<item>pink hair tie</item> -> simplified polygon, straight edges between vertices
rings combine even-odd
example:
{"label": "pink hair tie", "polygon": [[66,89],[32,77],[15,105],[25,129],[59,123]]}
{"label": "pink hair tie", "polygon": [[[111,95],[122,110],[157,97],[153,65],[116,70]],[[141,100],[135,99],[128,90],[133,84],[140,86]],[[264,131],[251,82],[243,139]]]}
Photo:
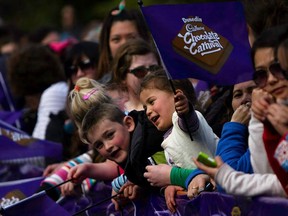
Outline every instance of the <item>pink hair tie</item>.
{"label": "pink hair tie", "polygon": [[75,84],[74,91],[80,92],[78,91],[80,91],[80,87],[76,85]]}
{"label": "pink hair tie", "polygon": [[83,100],[88,100],[92,94],[93,95],[97,90],[98,92],[98,88],[93,88],[93,89],[89,91],[89,92],[84,95],[83,96]]}
{"label": "pink hair tie", "polygon": [[118,11],[117,9],[112,11],[111,14],[115,16],[116,15],[120,14],[123,9],[125,8],[125,3],[126,5],[125,0],[121,0],[118,7],[119,9]]}

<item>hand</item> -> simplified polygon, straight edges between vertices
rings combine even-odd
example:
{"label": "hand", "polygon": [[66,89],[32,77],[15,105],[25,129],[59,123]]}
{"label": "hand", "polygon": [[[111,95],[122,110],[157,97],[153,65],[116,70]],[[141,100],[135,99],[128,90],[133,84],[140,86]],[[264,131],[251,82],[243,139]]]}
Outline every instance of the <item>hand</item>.
{"label": "hand", "polygon": [[258,88],[257,88],[253,90],[252,95],[252,106],[251,108],[255,117],[256,118],[260,121],[262,121],[262,122],[266,120],[267,112],[267,110],[270,104],[275,102],[272,96],[263,90]]}
{"label": "hand", "polygon": [[288,107],[285,105],[274,103],[269,106],[267,112],[267,118],[277,132],[282,136],[288,132],[288,114],[287,116],[288,111]]}
{"label": "hand", "polygon": [[47,166],[45,170],[43,172],[43,176],[46,177],[52,174],[62,167],[64,165],[64,161],[63,163],[58,163],[52,164]]}
{"label": "hand", "polygon": [[223,162],[220,156],[216,156],[215,158],[216,164],[217,162],[217,166],[218,167],[214,168],[207,166],[193,158],[193,161],[198,168],[202,170],[206,173],[207,173],[213,180],[215,176],[218,171],[223,164]]}
{"label": "hand", "polygon": [[175,104],[175,108],[179,116],[184,116],[182,115],[188,114],[189,110],[189,103],[187,98],[181,90],[177,89],[176,92],[175,96],[174,97]]}
{"label": "hand", "polygon": [[151,183],[149,184],[152,186],[163,187],[169,185],[170,185],[170,174],[172,167],[166,164],[161,164],[152,166],[151,165],[147,166],[146,167],[147,172],[144,173],[144,177],[148,179],[146,180]]}
{"label": "hand", "polygon": [[195,197],[201,192],[205,189],[205,187],[206,183],[210,181],[210,176],[206,174],[200,174],[196,176],[191,180],[191,181],[188,186],[187,197],[191,199]]}
{"label": "hand", "polygon": [[64,196],[75,196],[81,194],[81,185],[77,185],[71,182],[68,182],[60,186],[61,194]]}
{"label": "hand", "polygon": [[125,183],[121,188],[119,192],[123,192],[123,196],[131,200],[134,200],[140,197],[142,190],[142,188],[141,187],[137,185],[132,183],[132,182],[129,181]]}
{"label": "hand", "polygon": [[[126,205],[130,200],[134,200],[140,197],[144,192],[141,187],[132,183],[128,181],[128,182],[123,185],[119,191],[119,195],[115,197],[112,201],[113,202],[115,206],[115,210],[120,210],[121,206]],[[112,195],[116,195],[117,194],[113,189],[112,191]]]}
{"label": "hand", "polygon": [[185,190],[183,188],[179,186],[170,185],[166,187],[164,192],[166,204],[169,210],[172,214],[176,212],[176,208],[175,195],[177,192],[177,191],[181,191]]}
{"label": "hand", "polygon": [[89,174],[90,167],[91,168],[93,169],[93,165],[92,167],[90,166],[94,164],[90,163],[82,163],[84,164],[79,164],[76,166],[71,168],[68,174],[67,179],[73,179],[72,182],[76,184],[78,184],[82,182],[85,178],[90,177]]}
{"label": "hand", "polygon": [[[124,195],[120,194],[119,195],[115,197],[111,200],[115,207],[116,212],[117,211],[121,209],[121,204],[120,206],[121,202],[121,196],[124,197],[122,196]],[[117,194],[117,192],[115,192],[112,188],[112,193],[111,195],[113,196]]]}
{"label": "hand", "polygon": [[249,121],[251,117],[250,107],[245,104],[243,104],[239,106],[234,112],[231,119],[231,122],[237,122],[244,125],[248,126]]}

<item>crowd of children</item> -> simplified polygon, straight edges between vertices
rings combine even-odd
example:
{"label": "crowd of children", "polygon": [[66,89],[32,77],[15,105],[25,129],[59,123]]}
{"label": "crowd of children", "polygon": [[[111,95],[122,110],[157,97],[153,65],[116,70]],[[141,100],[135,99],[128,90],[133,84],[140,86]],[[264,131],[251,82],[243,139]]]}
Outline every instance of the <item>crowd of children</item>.
{"label": "crowd of children", "polygon": [[[120,209],[123,200],[141,199],[151,192],[164,193],[168,210],[174,213],[177,207],[175,197],[178,192],[184,192],[191,200],[204,191],[213,191],[250,197],[262,195],[269,196],[287,197],[288,193],[287,155],[288,127],[287,103],[288,99],[288,26],[281,18],[281,14],[288,11],[288,5],[279,0],[275,1],[272,9],[282,11],[262,18],[267,23],[262,26],[256,25],[257,20],[251,14],[260,8],[266,9],[271,6],[263,0],[261,7],[255,4],[253,8],[249,8],[250,3],[245,1],[251,55],[254,69],[253,79],[230,86],[221,93],[221,109],[226,111],[217,114],[226,121],[221,123],[221,135],[215,132],[207,119],[206,113],[197,107],[204,107],[197,98],[195,82],[190,79],[169,80],[152,41],[139,11],[120,8],[110,10],[103,22],[99,43],[71,40],[63,46],[61,51],[41,45],[30,44],[16,52],[8,59],[7,76],[11,82],[11,90],[22,109],[28,109],[38,116],[27,122],[23,119],[24,129],[36,138],[53,140],[62,143],[66,150],[63,154],[65,160],[45,167],[44,174],[46,178],[39,186],[39,190],[45,189],[70,179],[74,180],[48,193],[55,200],[62,196],[73,196],[82,182],[84,190],[89,190],[97,180],[112,181],[112,195],[119,194],[113,201],[116,210]],[[211,158],[215,158],[216,166],[212,167],[197,161],[198,152],[204,152]],[[55,140],[55,134],[61,130],[61,136]]]}

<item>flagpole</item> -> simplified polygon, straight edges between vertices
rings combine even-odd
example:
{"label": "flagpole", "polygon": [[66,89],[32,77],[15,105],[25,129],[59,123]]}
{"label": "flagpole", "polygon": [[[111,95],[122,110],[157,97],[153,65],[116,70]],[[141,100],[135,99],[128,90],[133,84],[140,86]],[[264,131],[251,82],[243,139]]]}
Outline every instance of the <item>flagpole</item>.
{"label": "flagpole", "polygon": [[[156,49],[160,58],[161,64],[164,70],[169,81],[171,87],[174,94],[175,96],[176,94],[176,90],[174,85],[172,81],[172,78],[165,65],[160,52],[156,43],[152,35],[152,39]],[[189,129],[187,119],[183,116],[182,118],[186,127],[187,131],[187,133],[188,133],[191,140],[192,142],[193,140],[193,138],[191,133]],[[142,0],[138,0],[138,4],[140,8],[141,13],[145,22],[146,22],[145,18],[141,9],[142,5],[143,7],[143,2]],[[148,25],[147,26],[148,28]],[[177,110],[176,111],[177,113]]]}
{"label": "flagpole", "polygon": [[105,202],[110,200],[123,193],[124,192],[120,192],[110,197],[104,199],[95,204],[90,205],[82,210],[77,212],[72,215],[73,216],[75,216],[80,214],[92,208]]}

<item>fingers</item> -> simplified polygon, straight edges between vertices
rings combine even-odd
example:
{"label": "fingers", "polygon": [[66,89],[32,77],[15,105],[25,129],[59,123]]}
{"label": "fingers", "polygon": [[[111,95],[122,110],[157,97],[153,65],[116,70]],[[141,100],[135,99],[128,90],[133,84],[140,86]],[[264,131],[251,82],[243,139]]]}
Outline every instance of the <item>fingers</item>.
{"label": "fingers", "polygon": [[[190,199],[195,198],[199,193],[199,187],[197,186],[191,186],[190,188],[189,186],[187,193],[187,197]],[[204,189],[201,188],[201,193]]]}

